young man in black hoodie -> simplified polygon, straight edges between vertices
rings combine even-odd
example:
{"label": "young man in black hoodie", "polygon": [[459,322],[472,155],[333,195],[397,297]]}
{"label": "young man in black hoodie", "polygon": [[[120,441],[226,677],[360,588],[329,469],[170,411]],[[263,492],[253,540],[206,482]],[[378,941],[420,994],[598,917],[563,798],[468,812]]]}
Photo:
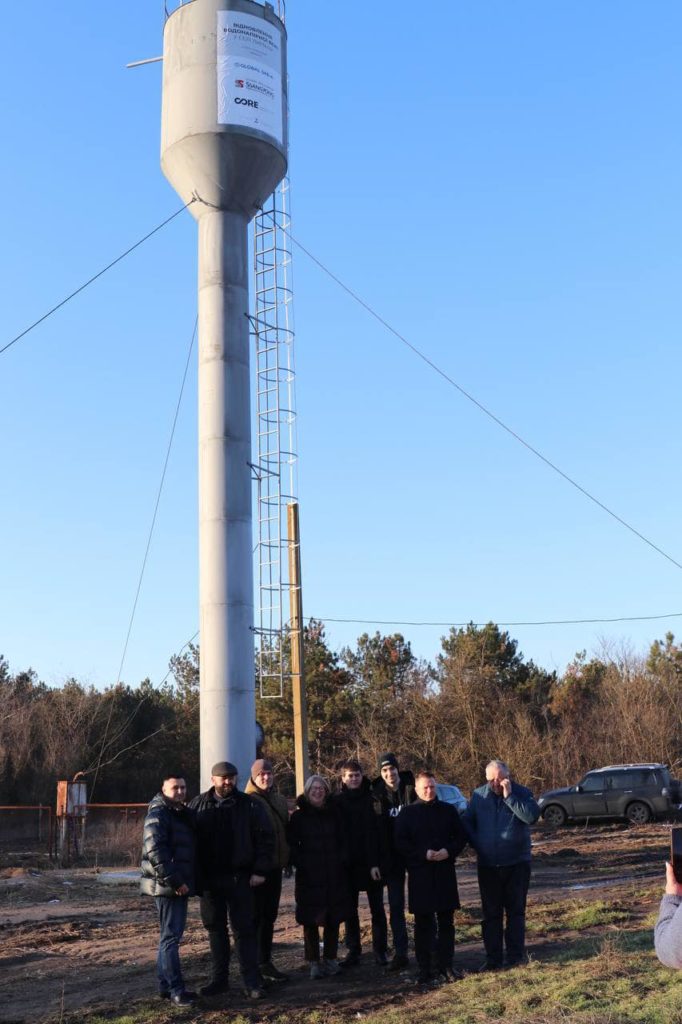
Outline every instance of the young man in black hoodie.
{"label": "young man in black hoodie", "polygon": [[379,755],[378,766],[381,774],[372,784],[372,792],[376,808],[380,816],[383,834],[383,850],[385,855],[384,876],[388,892],[389,916],[394,948],[394,955],[389,965],[389,970],[398,971],[408,967],[408,935],[405,914],[405,887],[406,869],[405,860],[395,846],[395,825],[403,808],[415,801],[414,777],[411,771],[399,771],[398,759],[391,751]]}
{"label": "young man in black hoodie", "polygon": [[380,820],[372,796],[370,782],[363,775],[361,765],[355,760],[347,760],[341,766],[342,790],[334,799],[340,810],[343,823],[348,851],[349,893],[351,912],[345,923],[345,939],[348,952],[340,966],[349,967],[359,964],[361,953],[361,940],[358,910],[359,892],[366,891],[369,903],[372,925],[372,945],[376,963],[382,966],[387,965],[387,926],[383,903],[383,884],[381,880],[381,841]]}

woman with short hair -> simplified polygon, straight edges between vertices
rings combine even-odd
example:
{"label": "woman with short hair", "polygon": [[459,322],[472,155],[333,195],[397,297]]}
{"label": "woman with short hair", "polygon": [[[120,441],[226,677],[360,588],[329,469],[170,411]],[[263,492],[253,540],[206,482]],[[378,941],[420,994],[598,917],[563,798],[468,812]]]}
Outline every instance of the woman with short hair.
{"label": "woman with short hair", "polygon": [[[340,924],[346,919],[348,912],[347,900],[346,855],[343,824],[338,809],[330,799],[330,784],[321,775],[311,775],[306,782],[303,793],[297,798],[297,808],[289,821],[288,834],[292,864],[296,867],[295,896],[297,922],[303,926],[305,959],[311,964],[310,977],[315,979],[338,974],[340,970],[337,958]],[[320,928],[322,928],[323,957],[320,962]]]}

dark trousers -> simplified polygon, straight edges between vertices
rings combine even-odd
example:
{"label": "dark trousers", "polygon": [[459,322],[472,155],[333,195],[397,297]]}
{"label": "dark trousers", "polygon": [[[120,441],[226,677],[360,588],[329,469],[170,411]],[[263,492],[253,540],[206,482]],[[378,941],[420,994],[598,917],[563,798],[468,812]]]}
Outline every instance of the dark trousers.
{"label": "dark trousers", "polygon": [[[502,867],[478,867],[478,878],[483,912],[482,933],[488,963],[497,967],[503,963],[503,938],[506,949],[506,961],[509,965],[521,962],[525,954],[525,920],[526,902],[531,870],[529,862],[521,862],[514,865]],[[506,917],[506,928],[503,924]]]}
{"label": "dark trousers", "polygon": [[249,884],[249,874],[239,874],[226,877],[220,889],[205,891],[200,901],[200,910],[202,922],[208,933],[213,969],[212,980],[219,983],[226,983],[229,975],[230,943],[228,927],[228,910],[230,923],[236,942],[242,977],[248,988],[262,984],[257,964],[257,954],[253,899],[253,891]]}
{"label": "dark trousers", "polygon": [[405,912],[405,882],[406,872],[405,867],[399,866],[391,869],[386,878],[390,925],[393,939],[394,953],[398,956],[408,956],[408,936]]}
{"label": "dark trousers", "polygon": [[455,939],[454,916],[454,910],[433,913],[415,913],[414,920],[415,952],[419,971],[427,974],[431,974],[432,953],[435,948],[437,971],[445,971],[453,967]]}
{"label": "dark trousers", "polygon": [[[374,954],[385,954],[387,949],[387,926],[383,900],[383,884],[378,882],[368,886],[366,890],[371,914],[372,940],[372,946]],[[361,951],[361,941],[358,908],[359,894],[361,890],[351,887],[349,893],[351,911],[345,922],[345,942],[349,953],[360,955]]]}
{"label": "dark trousers", "polygon": [[259,964],[269,964],[271,960],[274,926],[278,914],[282,885],[282,872],[280,868],[266,874],[264,883],[253,889],[257,952],[257,960]]}
{"label": "dark trousers", "polygon": [[160,936],[157,959],[157,973],[160,992],[178,996],[185,990],[181,970],[179,954],[179,945],[186,925],[188,899],[185,895],[178,897],[154,897],[159,919]]}
{"label": "dark trousers", "polygon": [[[306,961],[318,962],[320,958],[319,941],[319,929],[316,924],[303,925],[304,941],[304,953]],[[323,929],[323,957],[328,960],[336,959],[338,954],[339,924],[324,924]]]}

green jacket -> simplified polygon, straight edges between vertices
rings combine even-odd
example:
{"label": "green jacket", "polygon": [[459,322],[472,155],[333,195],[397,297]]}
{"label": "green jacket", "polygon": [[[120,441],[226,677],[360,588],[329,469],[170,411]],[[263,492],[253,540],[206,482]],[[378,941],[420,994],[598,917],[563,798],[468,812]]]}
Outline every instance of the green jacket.
{"label": "green jacket", "polygon": [[252,779],[248,780],[244,791],[251,797],[259,800],[267,813],[275,834],[275,851],[273,860],[274,866],[273,870],[277,869],[281,870],[290,864],[290,850],[286,836],[286,829],[289,819],[288,805],[286,799],[272,788],[266,792],[256,786]]}

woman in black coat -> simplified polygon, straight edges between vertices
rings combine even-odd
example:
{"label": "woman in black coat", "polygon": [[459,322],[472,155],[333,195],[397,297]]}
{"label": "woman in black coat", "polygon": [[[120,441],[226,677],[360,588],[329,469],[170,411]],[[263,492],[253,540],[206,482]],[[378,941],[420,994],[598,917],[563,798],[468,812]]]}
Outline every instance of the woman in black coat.
{"label": "woman in black coat", "polygon": [[[337,961],[339,928],[348,914],[345,846],[343,825],[338,809],[330,799],[330,785],[322,776],[312,775],[307,781],[288,826],[288,840],[291,851],[291,861],[296,869],[295,896],[297,922],[303,925],[305,958],[311,963],[310,976],[314,979],[339,973],[339,965]],[[319,927],[323,928],[323,959],[320,964]]]}

